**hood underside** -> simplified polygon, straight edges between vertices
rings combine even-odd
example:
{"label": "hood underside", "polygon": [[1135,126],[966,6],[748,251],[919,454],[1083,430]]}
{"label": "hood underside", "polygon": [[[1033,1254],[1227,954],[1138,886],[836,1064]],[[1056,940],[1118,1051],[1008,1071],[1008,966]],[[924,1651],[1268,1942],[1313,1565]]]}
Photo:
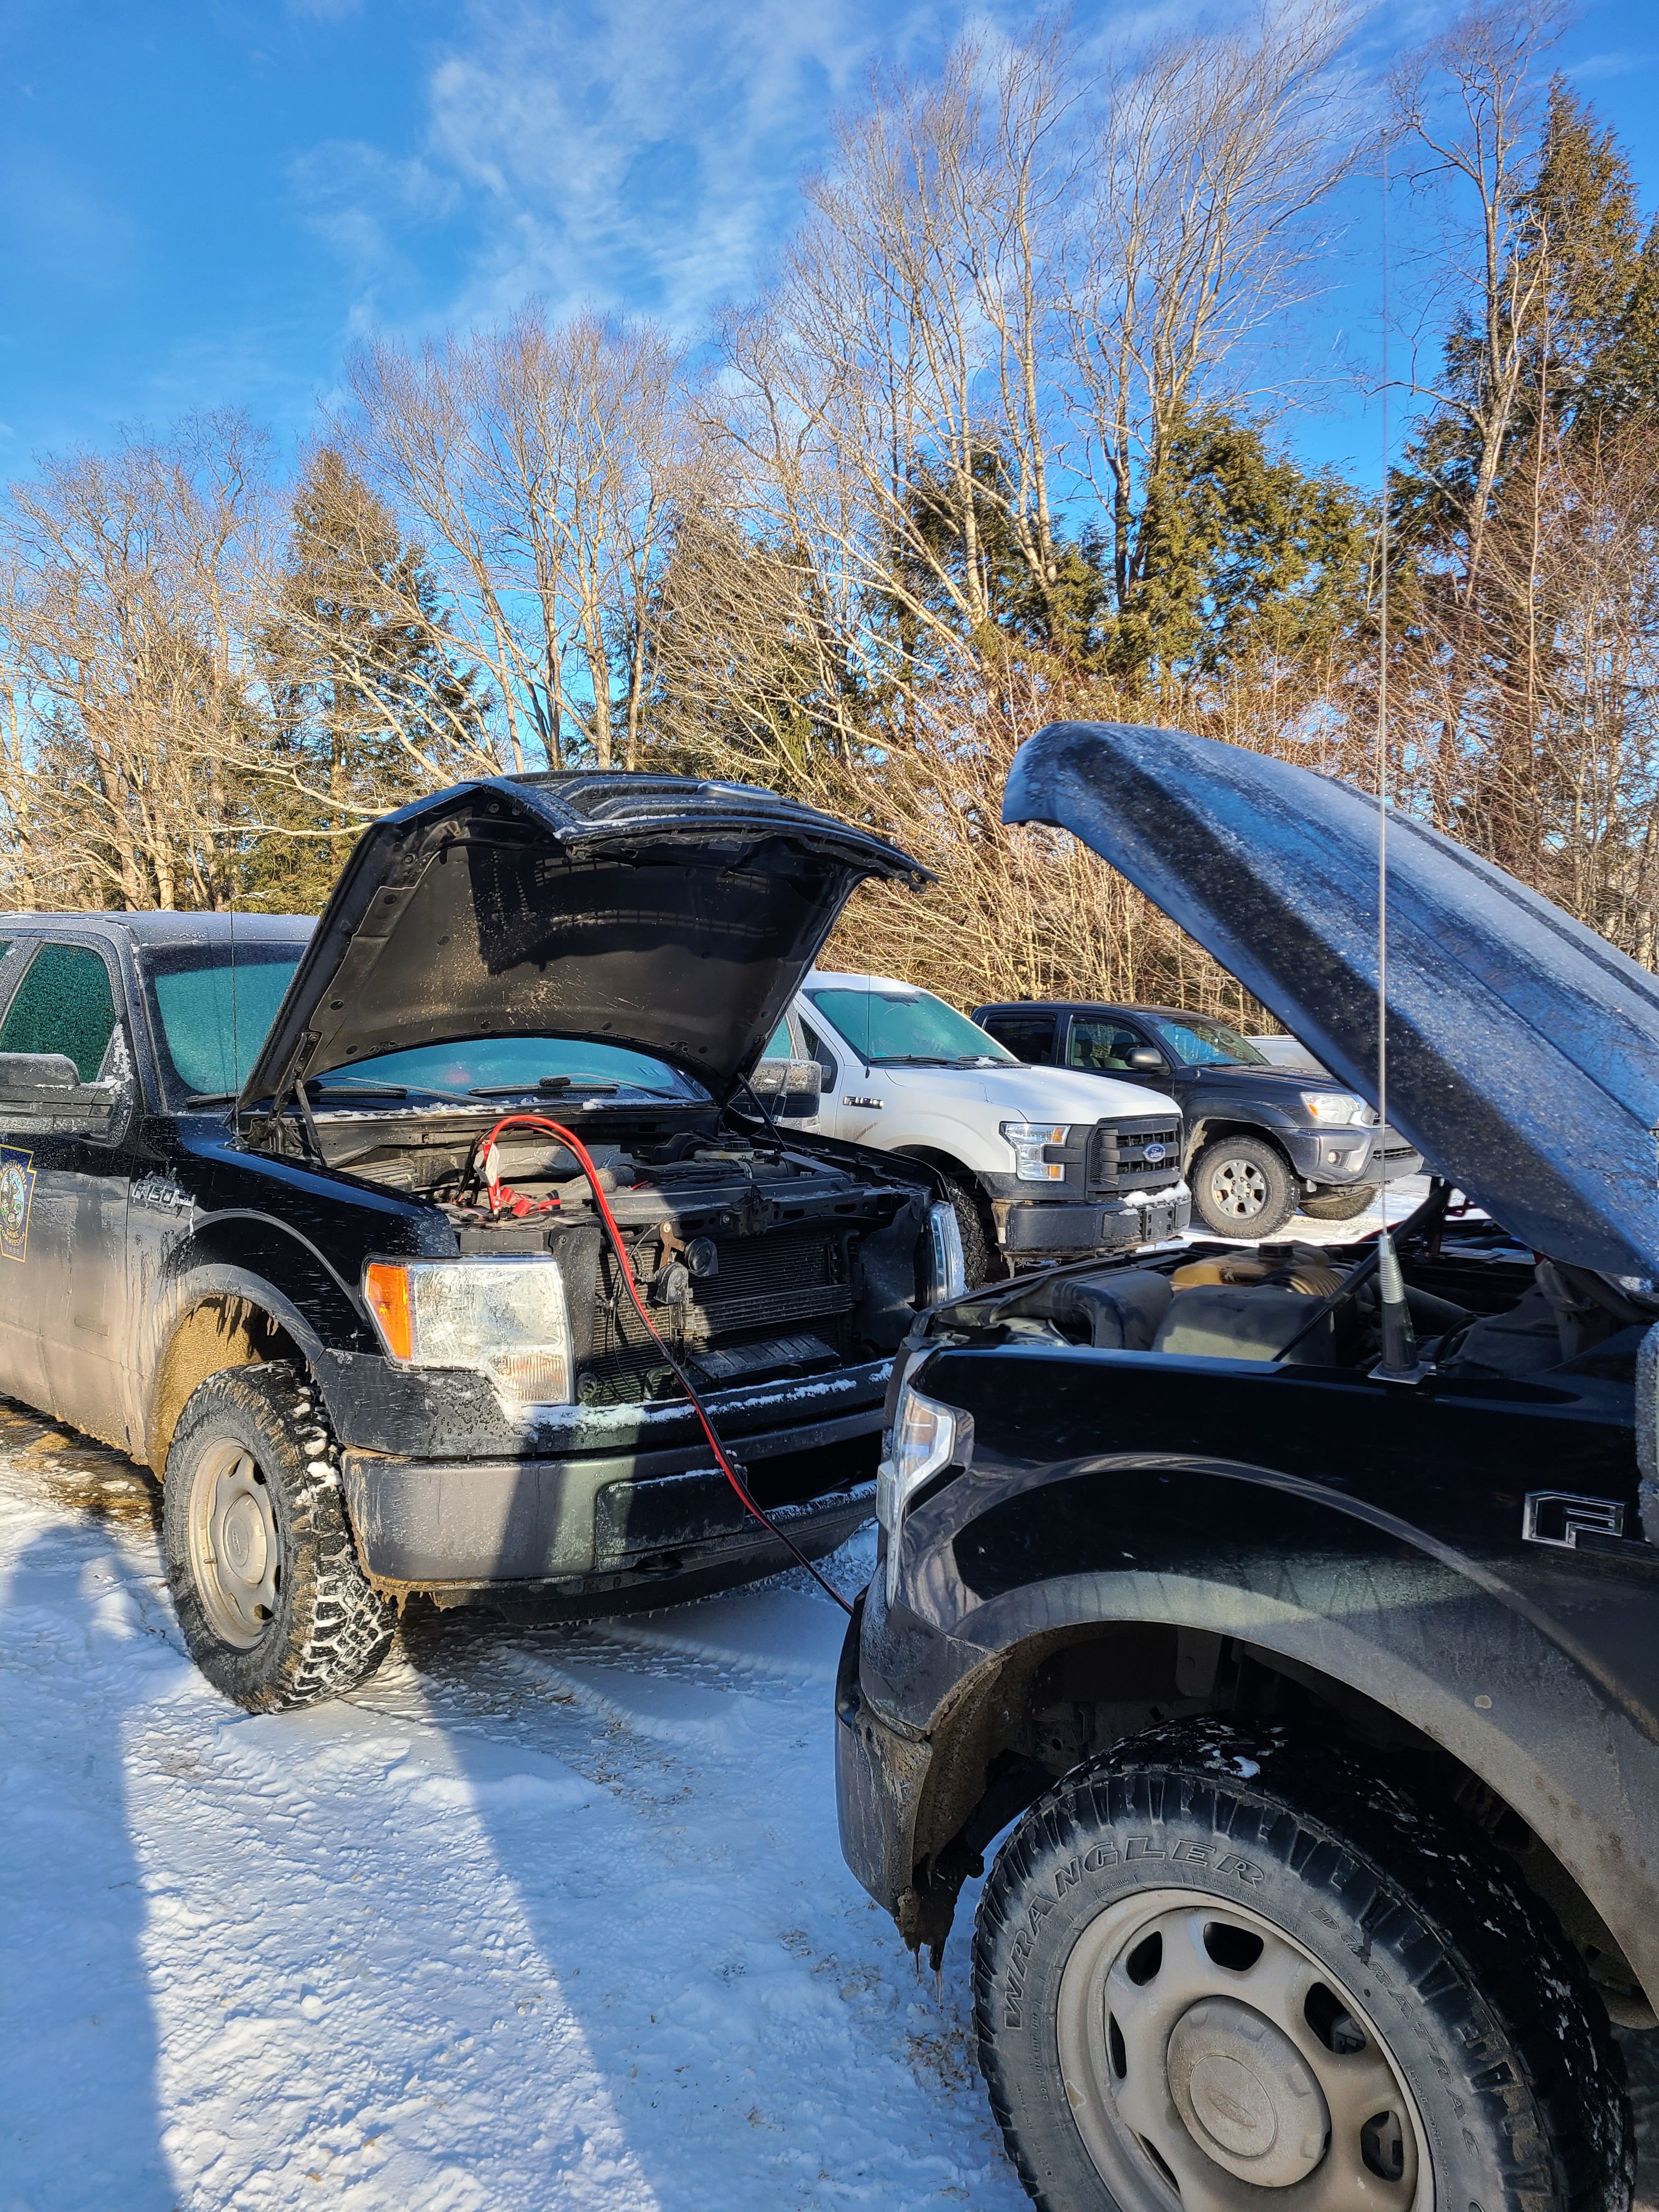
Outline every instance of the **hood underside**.
{"label": "hood underside", "polygon": [[[1388,1115],[1390,1124],[1521,1242],[1556,1258],[1617,1274],[1659,1277],[1659,980],[1521,883],[1442,835],[1390,811],[1388,840]],[[1348,1085],[1377,1106],[1378,811],[1375,799],[1319,774],[1237,746],[1175,731],[1118,724],[1055,723],[1021,749],[1006,783],[1004,820],[1063,826],[1107,860],[1208,951]]]}
{"label": "hood underside", "polygon": [[296,1080],[406,1048],[493,1035],[547,1034],[637,1048],[694,1075],[723,1103],[754,1063],[856,884],[872,876],[925,884],[927,872],[878,838],[754,787],[673,777],[581,772],[482,779],[424,798],[371,825],[356,846],[309,943],[241,1097],[245,1105],[269,1097]]}

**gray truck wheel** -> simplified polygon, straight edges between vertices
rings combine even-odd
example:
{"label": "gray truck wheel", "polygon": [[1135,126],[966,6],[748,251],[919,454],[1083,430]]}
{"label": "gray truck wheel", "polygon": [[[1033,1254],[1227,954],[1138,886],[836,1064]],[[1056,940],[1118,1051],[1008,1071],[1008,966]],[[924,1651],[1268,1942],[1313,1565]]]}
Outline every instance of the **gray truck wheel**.
{"label": "gray truck wheel", "polygon": [[1297,1183],[1286,1162],[1273,1145],[1256,1138],[1243,1135],[1221,1137],[1203,1147],[1188,1170],[1194,1209],[1209,1230],[1224,1237],[1271,1237],[1290,1220],[1297,1210]]}
{"label": "gray truck wheel", "polygon": [[179,1623],[192,1659],[217,1689],[251,1712],[318,1703],[349,1690],[374,1673],[392,1641],[397,1612],[370,1587],[357,1562],[339,1490],[337,1450],[313,1383],[285,1361],[231,1370],[210,1377],[192,1394],[179,1418],[167,1457],[163,1493],[163,1542],[167,1575]]}
{"label": "gray truck wheel", "polygon": [[1353,1218],[1367,1212],[1376,1200],[1378,1194],[1375,1187],[1362,1187],[1341,1191],[1327,1191],[1312,1197],[1303,1197],[1297,1209],[1302,1214],[1314,1219],[1339,1221]]}
{"label": "gray truck wheel", "polygon": [[999,1856],[982,1897],[975,1936],[974,1991],[981,2063],[1009,2149],[1033,2198],[1051,2212],[1255,2212],[1274,2200],[1297,2212],[1448,2212],[1624,2211],[1633,2187],[1634,2146],[1621,2060],[1581,1965],[1549,1914],[1477,1832],[1425,1814],[1338,1747],[1202,1720],[1152,1730],[1063,1780],[1027,1813]]}

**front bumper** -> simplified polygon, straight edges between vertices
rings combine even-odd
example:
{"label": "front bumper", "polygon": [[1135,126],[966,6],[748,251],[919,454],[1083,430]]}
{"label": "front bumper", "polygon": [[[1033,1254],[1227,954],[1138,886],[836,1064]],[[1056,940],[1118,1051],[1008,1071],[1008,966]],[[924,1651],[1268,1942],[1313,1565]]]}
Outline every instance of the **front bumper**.
{"label": "front bumper", "polygon": [[[606,1450],[605,1426],[573,1407],[568,1436],[541,1435],[538,1448],[468,1456],[369,1448],[359,1434],[343,1443],[341,1478],[356,1544],[366,1572],[383,1590],[465,1594],[536,1585],[583,1600],[685,1577],[732,1582],[771,1572],[787,1564],[788,1554],[748,1512],[691,1426],[689,1407],[635,1408],[627,1442]],[[802,1552],[815,1557],[833,1549],[872,1515],[888,1362],[830,1378],[832,1385],[718,1395],[708,1401],[723,1442],[759,1503]]]}
{"label": "front bumper", "polygon": [[1338,1127],[1281,1133],[1293,1167],[1305,1184],[1336,1190],[1381,1185],[1386,1174],[1391,1182],[1420,1172],[1423,1159],[1397,1133],[1373,1128]]}
{"label": "front bumper", "polygon": [[1093,1200],[1085,1203],[994,1199],[992,1207],[1001,1246],[1012,1255],[1118,1250],[1164,1241],[1182,1232],[1189,1225],[1191,1196],[1185,1182],[1152,1192]]}

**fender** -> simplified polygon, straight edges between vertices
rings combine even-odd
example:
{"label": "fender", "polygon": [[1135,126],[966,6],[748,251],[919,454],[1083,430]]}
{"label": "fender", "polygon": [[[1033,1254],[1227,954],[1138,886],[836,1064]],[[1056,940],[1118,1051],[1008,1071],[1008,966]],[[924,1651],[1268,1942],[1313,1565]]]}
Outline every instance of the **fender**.
{"label": "fender", "polygon": [[[973,1813],[974,1764],[961,1754],[984,1700],[1034,1638],[1064,1643],[1127,1622],[1234,1638],[1352,1702],[1362,1699],[1439,1745],[1523,1820],[1600,1912],[1650,1997],[1659,2001],[1659,1863],[1626,1839],[1659,1838],[1659,1656],[1645,1648],[1658,1565],[1579,1561],[1568,1553],[1479,1557],[1376,1502],[1246,1462],[1119,1453],[1015,1477],[960,1475],[906,1521],[900,1603],[888,1614],[879,1575],[866,1597],[860,1698],[903,1740],[905,1864],[900,1880]],[[901,1711],[883,1665],[888,1652],[911,1695]],[[1632,1640],[1642,1641],[1643,1664],[1632,1667]]]}

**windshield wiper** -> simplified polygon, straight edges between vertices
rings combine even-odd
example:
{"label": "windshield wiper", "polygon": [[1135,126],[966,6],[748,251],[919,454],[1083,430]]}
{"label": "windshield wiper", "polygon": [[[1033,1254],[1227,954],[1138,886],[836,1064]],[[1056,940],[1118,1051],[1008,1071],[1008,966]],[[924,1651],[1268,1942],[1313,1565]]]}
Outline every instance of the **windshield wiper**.
{"label": "windshield wiper", "polygon": [[876,1066],[911,1065],[934,1066],[951,1066],[964,1064],[958,1056],[912,1054],[896,1054],[872,1058],[869,1064]]}
{"label": "windshield wiper", "polygon": [[187,1108],[206,1107],[231,1101],[237,1094],[231,1091],[215,1092],[193,1092],[187,1095],[183,1103]]}
{"label": "windshield wiper", "polygon": [[[475,1087],[467,1095],[479,1098],[516,1097],[550,1092],[561,1095],[572,1090],[593,1094],[616,1094],[622,1086],[617,1082],[565,1078],[544,1078],[534,1083]],[[647,1095],[659,1096],[672,1095],[658,1091],[651,1091]],[[630,1085],[631,1089],[642,1089],[646,1086]]]}
{"label": "windshield wiper", "polygon": [[331,1097],[338,1093],[350,1092],[369,1097],[397,1100],[408,1099],[411,1095],[463,1104],[468,1103],[468,1096],[422,1085],[405,1085],[368,1079],[349,1079],[337,1082],[314,1078],[307,1086],[308,1094],[314,1090],[317,1103],[325,1104]]}

